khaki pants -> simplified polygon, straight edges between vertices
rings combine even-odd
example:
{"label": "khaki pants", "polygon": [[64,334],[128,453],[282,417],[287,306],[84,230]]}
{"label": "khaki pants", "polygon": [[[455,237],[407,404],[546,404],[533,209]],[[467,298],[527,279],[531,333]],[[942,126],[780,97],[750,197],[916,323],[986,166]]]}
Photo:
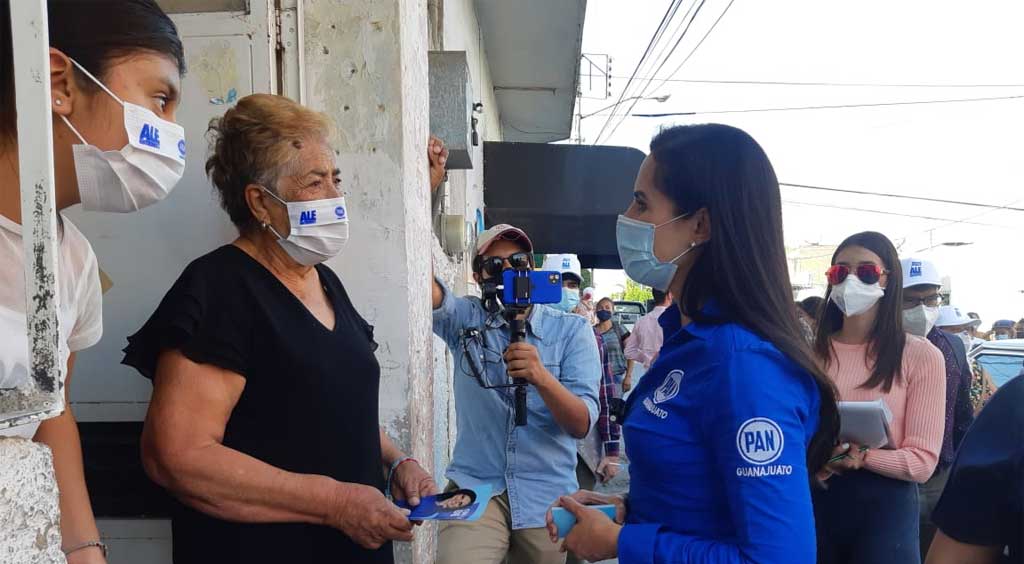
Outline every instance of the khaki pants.
{"label": "khaki pants", "polygon": [[[551,543],[545,528],[512,530],[509,500],[506,492],[491,499],[481,519],[475,522],[444,522],[440,525],[436,564],[565,564],[565,554],[559,551],[560,544]],[[457,489],[456,484],[450,483],[445,491]]]}

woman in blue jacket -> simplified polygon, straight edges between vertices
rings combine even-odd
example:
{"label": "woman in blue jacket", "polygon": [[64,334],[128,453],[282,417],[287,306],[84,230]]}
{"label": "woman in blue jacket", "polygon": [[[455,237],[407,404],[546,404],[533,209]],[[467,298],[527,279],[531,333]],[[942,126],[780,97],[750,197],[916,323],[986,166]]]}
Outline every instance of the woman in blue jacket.
{"label": "woman in blue jacket", "polygon": [[[678,296],[677,305],[660,317],[666,339],[657,360],[628,401],[623,429],[630,466],[631,485],[628,496],[606,496],[583,491],[555,502],[575,514],[578,521],[562,547],[591,562],[618,556],[620,563],[763,563],[814,564],[816,547],[811,488],[817,484],[814,474],[827,462],[834,445],[839,423],[833,387],[813,359],[794,312],[783,239],[781,204],[777,179],[765,153],[749,135],[733,127],[711,124],[668,128],[656,136],[636,180],[633,203],[617,223],[617,241],[624,270],[635,281]],[[615,521],[584,505],[613,503],[619,507]]]}

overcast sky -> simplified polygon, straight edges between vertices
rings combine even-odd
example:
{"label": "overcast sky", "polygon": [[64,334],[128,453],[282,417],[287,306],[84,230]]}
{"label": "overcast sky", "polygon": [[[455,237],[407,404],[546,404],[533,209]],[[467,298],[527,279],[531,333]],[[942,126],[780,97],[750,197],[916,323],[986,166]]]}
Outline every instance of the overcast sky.
{"label": "overcast sky", "polygon": [[[928,1],[834,3],[809,0],[735,0],[713,32],[672,79],[895,84],[1012,85],[1001,87],[873,87],[703,84],[655,81],[644,96],[671,95],[667,102],[640,101],[633,113],[693,112],[1024,96],[1024,36],[1018,29],[1024,18],[1024,3],[1015,1],[959,3]],[[650,138],[661,126],[676,123],[720,122],[743,128],[764,146],[782,182],[954,200],[1024,208],[1024,98],[1004,100],[837,109],[715,114],[662,118],[628,117],[609,138],[609,132],[629,105],[620,106],[600,143],[646,149]],[[835,193],[783,187],[786,240],[792,246],[810,243],[835,244],[856,231],[877,230],[887,234],[905,254],[930,257],[952,278],[955,304],[979,312],[987,322],[1003,317],[1024,318],[1024,265],[1021,238],[1024,212]],[[583,99],[581,108],[585,116],[615,102],[668,6],[669,0],[588,0],[582,52],[612,55],[612,99]],[[707,0],[674,55],[655,76],[670,76],[728,5],[730,0]],[[592,144],[611,110],[583,120],[582,137]],[[614,291],[615,275],[599,277],[599,293]],[[603,97],[601,89],[588,90],[584,80],[584,96]],[[956,248],[933,246],[951,242],[972,244]],[[677,22],[694,0],[684,0]],[[645,69],[639,74],[650,78],[655,69]]]}

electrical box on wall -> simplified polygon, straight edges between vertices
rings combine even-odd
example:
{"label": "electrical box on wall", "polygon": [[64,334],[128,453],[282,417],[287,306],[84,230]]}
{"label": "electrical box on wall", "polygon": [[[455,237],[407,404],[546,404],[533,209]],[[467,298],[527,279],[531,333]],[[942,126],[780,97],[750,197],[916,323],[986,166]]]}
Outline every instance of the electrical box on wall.
{"label": "electrical box on wall", "polygon": [[430,129],[431,133],[444,141],[449,151],[447,169],[470,169],[474,167],[471,158],[474,137],[473,102],[467,58],[465,51],[431,51],[429,55]]}

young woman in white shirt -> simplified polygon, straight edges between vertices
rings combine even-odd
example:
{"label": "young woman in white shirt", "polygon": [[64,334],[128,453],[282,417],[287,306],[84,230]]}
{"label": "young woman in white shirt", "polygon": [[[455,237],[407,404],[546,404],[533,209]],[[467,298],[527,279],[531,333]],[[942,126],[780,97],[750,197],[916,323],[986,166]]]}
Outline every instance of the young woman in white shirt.
{"label": "young woman in white shirt", "polygon": [[[131,212],[164,198],[184,172],[184,130],[174,123],[184,65],[183,47],[175,26],[153,0],[49,0],[50,73],[56,206],[59,211],[78,203],[92,211]],[[15,89],[9,14],[11,0],[0,0],[0,389],[22,388],[30,376],[27,335]],[[77,423],[70,409],[57,417],[0,431],[0,437],[19,437],[45,444],[51,449],[60,502],[62,547],[70,564],[106,563],[105,548],[100,541],[85,482]],[[67,366],[67,395],[70,388],[76,352],[98,343],[102,333],[102,302],[97,261],[89,242],[71,222],[59,215],[58,291],[59,357]],[[0,539],[19,532],[0,522]]]}

